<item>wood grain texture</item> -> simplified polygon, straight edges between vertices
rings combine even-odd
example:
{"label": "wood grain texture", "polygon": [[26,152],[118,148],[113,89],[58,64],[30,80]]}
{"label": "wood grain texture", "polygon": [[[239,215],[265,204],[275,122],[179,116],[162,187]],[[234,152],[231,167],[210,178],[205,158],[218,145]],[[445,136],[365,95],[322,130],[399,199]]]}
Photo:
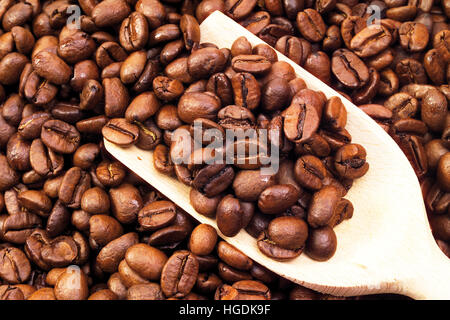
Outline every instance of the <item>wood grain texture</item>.
{"label": "wood grain texture", "polygon": [[[338,240],[337,253],[328,262],[315,262],[304,254],[292,261],[280,262],[268,258],[258,251],[255,240],[244,231],[232,238],[225,237],[218,231],[220,236],[259,263],[278,274],[304,286],[326,293],[341,296],[349,296],[374,293],[400,293],[421,299],[450,299],[450,260],[439,250],[432,236],[428,222],[418,180],[406,157],[389,135],[362,111],[345,98],[284,56],[278,52],[279,59],[290,63],[294,68],[298,77],[303,78],[310,89],[322,91],[327,97],[340,96],[348,112],[348,122],[346,128],[354,138],[352,142],[362,144],[367,149],[367,160],[371,166],[368,172],[363,178],[356,180],[346,198],[353,202],[355,211],[353,218],[342,223],[335,228]],[[175,179],[157,172],[153,166],[152,152],[141,150],[135,147],[124,149],[105,141],[105,148],[119,160],[200,222],[209,224],[217,228],[215,221],[197,213],[189,203],[189,188]],[[215,43],[220,48],[230,48],[235,39],[245,35],[253,46],[264,42],[221,13],[216,11],[201,24],[201,42]]]}

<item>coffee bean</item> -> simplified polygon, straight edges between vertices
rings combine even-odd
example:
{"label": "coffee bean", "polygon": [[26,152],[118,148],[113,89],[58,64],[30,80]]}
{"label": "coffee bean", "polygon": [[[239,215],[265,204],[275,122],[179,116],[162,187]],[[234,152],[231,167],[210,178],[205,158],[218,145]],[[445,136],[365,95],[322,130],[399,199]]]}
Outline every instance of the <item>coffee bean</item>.
{"label": "coffee bean", "polygon": [[49,148],[59,153],[68,154],[72,153],[78,148],[80,141],[80,134],[76,128],[69,124],[65,122],[58,120],[47,120],[42,126],[41,135],[41,139],[44,144]]}
{"label": "coffee bean", "polygon": [[209,255],[213,251],[217,241],[217,233],[215,229],[209,225],[205,224],[199,224],[192,232],[189,241],[189,248],[193,254],[198,255]]}
{"label": "coffee bean", "polygon": [[116,144],[123,146],[128,146],[134,143],[138,140],[139,134],[139,129],[136,125],[129,123],[126,119],[120,118],[111,119],[103,128],[102,131],[103,136],[109,141]]}
{"label": "coffee bean", "polygon": [[336,250],[337,246],[337,239],[335,234],[332,228],[327,226],[316,229],[312,229],[309,236],[306,244],[305,253],[311,258],[318,261],[324,261],[330,259],[334,254]]}
{"label": "coffee bean", "polygon": [[162,270],[161,279],[161,288],[166,297],[175,297],[180,298],[186,296],[191,290],[195,284],[198,273],[198,262],[193,254],[185,250],[180,251],[176,251],[167,261]]}
{"label": "coffee bean", "polygon": [[312,9],[306,9],[303,11],[298,13],[296,20],[298,29],[301,33],[308,41],[315,42],[321,41],[325,35],[326,27],[324,22],[320,14],[316,10]]}
{"label": "coffee bean", "polygon": [[0,271],[0,277],[8,283],[12,284],[16,284],[24,282],[28,280],[30,276],[31,271],[31,267],[29,262],[25,254],[19,249],[12,247],[0,250],[0,255],[1,264]]}
{"label": "coffee bean", "polygon": [[331,68],[333,73],[340,82],[345,86],[351,88],[357,88],[361,87],[368,81],[369,77],[369,72],[367,67],[362,60],[359,59],[355,54],[350,51],[346,49],[339,49],[333,53]]}
{"label": "coffee bean", "polygon": [[366,152],[364,148],[360,145],[356,144],[349,144],[342,147],[336,152],[334,163],[335,163],[335,168],[339,174],[342,178],[346,178],[355,179],[360,177],[366,173],[369,168],[369,165],[366,161]]}

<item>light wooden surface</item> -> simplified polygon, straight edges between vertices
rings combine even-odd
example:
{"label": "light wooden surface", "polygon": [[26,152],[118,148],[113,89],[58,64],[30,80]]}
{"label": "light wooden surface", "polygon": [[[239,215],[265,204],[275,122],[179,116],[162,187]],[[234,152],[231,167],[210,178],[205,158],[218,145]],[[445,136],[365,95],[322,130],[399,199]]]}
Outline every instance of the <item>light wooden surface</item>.
{"label": "light wooden surface", "polygon": [[[255,239],[243,231],[231,239],[218,233],[227,241],[241,250],[254,260],[280,275],[305,286],[322,292],[340,296],[349,296],[376,293],[401,293],[417,299],[450,299],[450,260],[439,250],[431,234],[418,181],[407,159],[392,139],[372,120],[363,112],[332,89],[278,52],[279,60],[285,60],[293,66],[298,76],[304,79],[310,89],[323,91],[327,97],[340,96],[348,111],[348,122],[346,127],[353,137],[353,142],[363,145],[366,149],[370,169],[364,177],[356,181],[346,197],[353,202],[355,210],[353,218],[342,223],[335,228],[338,240],[337,253],[327,262],[315,262],[303,254],[292,261],[280,262],[267,258],[257,248]],[[129,168],[202,223],[207,223],[217,228],[215,221],[199,214],[191,207],[189,200],[189,187],[156,171],[152,161],[152,152],[141,150],[133,146],[126,149],[118,147],[105,141],[106,149]],[[201,42],[213,42],[220,48],[225,47],[230,48],[236,37],[245,36],[254,45],[264,42],[221,13],[216,11],[201,24]]]}

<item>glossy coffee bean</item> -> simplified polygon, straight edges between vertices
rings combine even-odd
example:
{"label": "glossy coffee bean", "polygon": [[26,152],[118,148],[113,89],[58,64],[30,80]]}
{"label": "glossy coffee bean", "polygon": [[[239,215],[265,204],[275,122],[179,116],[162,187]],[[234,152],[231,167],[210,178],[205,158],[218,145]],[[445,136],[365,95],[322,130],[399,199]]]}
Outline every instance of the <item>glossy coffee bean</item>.
{"label": "glossy coffee bean", "polygon": [[192,253],[196,255],[209,255],[213,251],[217,241],[217,233],[215,229],[209,225],[205,224],[199,224],[192,232],[189,241],[189,248]]}
{"label": "glossy coffee bean", "polygon": [[41,135],[41,139],[44,144],[49,148],[59,153],[69,154],[74,152],[78,147],[80,143],[80,134],[76,128],[69,124],[65,122],[58,120],[47,120],[42,126]]}
{"label": "glossy coffee bean", "polygon": [[366,161],[366,152],[364,148],[360,145],[356,144],[349,144],[337,150],[334,162],[335,164],[335,168],[340,176],[343,178],[347,178],[354,179],[358,178],[365,174],[369,170],[369,165]]}
{"label": "glossy coffee bean", "polygon": [[123,146],[128,146],[134,143],[138,140],[139,134],[139,128],[135,125],[122,118],[113,118],[103,127],[102,132],[103,136],[109,141],[116,144]]}
{"label": "glossy coffee bean", "polygon": [[334,254],[336,250],[337,246],[337,240],[336,235],[331,227],[327,226],[316,229],[312,229],[306,244],[305,253],[311,258],[315,260],[322,261],[330,259]]}
{"label": "glossy coffee bean", "polygon": [[311,190],[318,190],[322,188],[322,181],[326,175],[326,169],[322,162],[318,158],[311,155],[306,155],[301,157],[296,161],[294,169],[295,177],[296,180],[301,186]]}
{"label": "glossy coffee bean", "polygon": [[184,250],[176,251],[167,261],[162,270],[161,279],[161,287],[163,292],[166,297],[175,297],[180,298],[186,296],[191,290],[194,287],[198,273],[198,262],[195,256],[191,252]]}
{"label": "glossy coffee bean", "polygon": [[299,196],[299,191],[293,186],[289,184],[284,185],[274,185],[265,189],[259,196],[258,201],[258,207],[263,213],[270,214],[276,214],[281,213],[286,210],[294,204],[298,200]]}

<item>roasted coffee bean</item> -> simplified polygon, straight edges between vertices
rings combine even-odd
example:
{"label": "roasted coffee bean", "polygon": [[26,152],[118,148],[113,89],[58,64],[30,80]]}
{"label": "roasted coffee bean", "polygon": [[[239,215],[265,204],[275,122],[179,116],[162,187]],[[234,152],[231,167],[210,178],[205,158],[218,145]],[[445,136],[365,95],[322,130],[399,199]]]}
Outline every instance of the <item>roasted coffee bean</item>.
{"label": "roasted coffee bean", "polygon": [[187,250],[183,250],[181,251],[176,251],[167,261],[162,270],[161,279],[161,287],[163,292],[166,297],[173,297],[180,298],[186,296],[191,290],[194,287],[198,273],[199,264],[195,256]]}
{"label": "roasted coffee bean", "polygon": [[352,39],[350,43],[350,48],[360,57],[366,58],[377,54],[386,49],[390,44],[392,40],[391,34],[388,29],[381,25],[374,24],[369,26],[368,26],[356,34]]}
{"label": "roasted coffee bean", "polygon": [[1,249],[0,254],[0,278],[8,283],[13,284],[17,284],[25,282],[29,279],[31,272],[31,266],[25,254],[19,249],[12,247]]}
{"label": "roasted coffee bean", "polygon": [[43,191],[33,190],[27,190],[19,193],[18,198],[19,204],[24,208],[31,212],[39,215],[44,217],[48,216],[52,208],[52,204],[51,200],[47,197]]}
{"label": "roasted coffee bean", "polygon": [[281,213],[296,203],[299,197],[299,191],[293,186],[289,184],[284,185],[274,185],[265,189],[259,196],[258,201],[258,207],[263,213],[270,214],[276,214]]}
{"label": "roasted coffee bean", "polygon": [[137,233],[130,232],[110,242],[102,248],[97,256],[96,261],[100,268],[105,272],[112,273],[117,271],[120,261],[124,259],[128,248],[133,246],[138,243],[138,237]]}
{"label": "roasted coffee bean", "polygon": [[277,245],[285,249],[292,250],[297,250],[303,247],[308,236],[308,228],[306,222],[299,218],[295,217],[278,217],[271,221],[268,227],[267,231],[267,235],[269,239]]}
{"label": "roasted coffee bean", "polygon": [[311,200],[308,212],[308,223],[311,227],[316,228],[328,225],[334,220],[336,215],[338,214],[337,209],[338,204],[341,198],[341,195],[338,189],[332,186],[325,186],[314,194]]}
{"label": "roasted coffee bean", "polygon": [[73,153],[78,147],[80,143],[80,134],[76,128],[69,124],[65,122],[58,120],[47,120],[42,126],[41,135],[41,139],[44,144],[49,148],[59,153],[67,154]]}
{"label": "roasted coffee bean", "polygon": [[272,111],[283,109],[288,105],[290,96],[290,88],[289,83],[285,80],[280,78],[276,78],[267,82],[262,89],[261,96],[261,102],[263,110]]}
{"label": "roasted coffee bean", "polygon": [[59,200],[70,208],[79,208],[81,204],[81,200],[82,196],[86,190],[90,188],[91,183],[91,179],[90,175],[86,172],[77,167],[73,167],[66,172],[62,181],[61,184],[58,195],[59,195]]}
{"label": "roasted coffee bean", "polygon": [[442,130],[444,125],[446,112],[447,112],[447,101],[444,95],[440,91],[433,89],[435,90],[429,90],[425,95],[422,100],[421,109],[421,115],[422,119],[427,125],[431,130],[438,132]]}
{"label": "roasted coffee bean", "polygon": [[406,85],[410,83],[424,84],[427,82],[427,78],[425,70],[423,66],[420,62],[415,59],[410,58],[406,58],[397,63],[396,68],[395,66],[395,71],[399,78],[400,84]]}
{"label": "roasted coffee bean", "polygon": [[314,156],[310,155],[306,155],[299,158],[298,159],[295,164],[294,171],[296,180],[301,186],[311,190],[318,190],[322,188],[323,184],[322,180],[326,177],[326,169],[320,159]]}
{"label": "roasted coffee bean", "polygon": [[120,28],[119,35],[119,40],[121,45],[128,51],[133,51],[142,49],[146,45],[148,38],[149,33],[147,20],[145,16],[141,13],[136,11],[131,13],[128,17],[123,20]]}
{"label": "roasted coffee bean", "polygon": [[256,201],[264,190],[274,185],[276,181],[274,175],[262,175],[260,170],[242,170],[237,173],[235,178],[233,182],[233,189],[236,195],[236,197],[243,201]]}
{"label": "roasted coffee bean", "polygon": [[125,260],[130,268],[136,272],[140,276],[148,280],[155,281],[159,280],[163,271],[164,266],[168,260],[167,256],[161,251],[148,245],[142,243],[138,243],[130,247],[126,251],[125,256]]}
{"label": "roasted coffee bean", "polygon": [[225,67],[225,63],[227,62],[226,58],[223,53],[219,49],[212,47],[207,47],[196,50],[188,57],[187,64],[188,73],[195,79],[207,78],[215,73],[223,71]]}
{"label": "roasted coffee bean", "polygon": [[215,247],[217,240],[217,233],[215,229],[211,226],[206,224],[199,224],[192,232],[189,241],[189,248],[192,253],[196,255],[207,255],[211,254]]}
{"label": "roasted coffee bean", "polygon": [[336,234],[330,226],[326,226],[316,229],[311,229],[308,239],[306,243],[305,253],[312,259],[320,261],[324,261],[330,259],[334,254],[336,250],[337,246],[337,241]]}
{"label": "roasted coffee bean", "polygon": [[235,99],[235,103],[240,106],[247,108],[251,110],[255,109],[259,104],[261,97],[261,91],[257,81],[255,77],[249,73],[237,73],[231,80]]}
{"label": "roasted coffee bean", "polygon": [[23,171],[31,169],[30,160],[30,152],[31,144],[24,139],[22,139],[20,135],[14,134],[9,140],[7,144],[6,151],[6,156],[10,165],[16,170]]}
{"label": "roasted coffee bean", "polygon": [[251,111],[244,107],[234,105],[230,105],[218,111],[218,124],[226,130],[240,130],[240,129],[244,130],[253,128],[256,121]]}
{"label": "roasted coffee bean", "polygon": [[178,105],[178,115],[181,120],[187,123],[191,123],[197,118],[204,118],[213,120],[216,118],[218,110],[220,109],[221,103],[220,99],[216,95],[206,92],[208,93],[187,93],[183,94],[180,99]]}
{"label": "roasted coffee bean", "polygon": [[231,64],[233,69],[237,72],[241,72],[250,73],[254,75],[262,75],[268,72],[271,67],[271,64],[269,60],[263,56],[253,55],[238,55],[233,58]]}
{"label": "roasted coffee bean", "polygon": [[233,43],[230,49],[232,57],[235,57],[241,55],[251,55],[252,53],[252,46],[248,40],[247,39],[247,38],[242,36],[242,37],[237,38]]}
{"label": "roasted coffee bean", "polygon": [[119,237],[123,234],[123,228],[117,220],[109,216],[105,215],[93,215],[89,221],[90,228],[89,233],[89,241],[91,245],[94,249],[107,245],[111,241]]}
{"label": "roasted coffee bean", "polygon": [[397,143],[405,154],[416,173],[420,177],[426,174],[428,169],[428,164],[425,151],[422,143],[419,137],[412,135],[396,135],[392,136]]}
{"label": "roasted coffee bean", "polygon": [[195,188],[209,197],[213,197],[219,194],[223,191],[230,186],[234,178],[234,171],[232,167],[224,164],[212,164],[205,167],[198,171],[193,181],[193,187]]}
{"label": "roasted coffee bean", "polygon": [[121,184],[125,178],[126,172],[124,167],[119,162],[115,161],[111,161],[105,160],[98,165],[96,169],[96,175],[99,180],[104,186],[109,187],[115,187]]}
{"label": "roasted coffee bean", "polygon": [[207,197],[196,189],[192,188],[190,192],[190,202],[191,204],[197,212],[208,217],[214,217],[216,212],[217,207],[222,197],[220,194],[214,197]]}
{"label": "roasted coffee bean", "polygon": [[289,106],[285,111],[284,116],[284,133],[287,139],[297,143],[302,142],[308,139],[317,131],[320,121],[320,115],[314,105],[304,103],[304,101],[299,101],[298,103],[294,103]]}
{"label": "roasted coffee bean", "polygon": [[422,23],[410,22],[405,22],[400,26],[399,31],[399,38],[401,46],[406,50],[412,52],[422,51],[428,44],[429,36],[428,30],[426,28]]}
{"label": "roasted coffee bean", "polygon": [[6,157],[2,154],[0,154],[0,176],[4,177],[0,180],[0,191],[4,191],[9,189],[15,185],[19,182],[19,175],[9,164]]}
{"label": "roasted coffee bean", "polygon": [[331,129],[335,131],[339,131],[345,127],[347,120],[347,112],[340,98],[336,97],[332,97],[326,103],[323,116],[323,120]]}
{"label": "roasted coffee bean", "polygon": [[303,11],[298,13],[296,20],[297,26],[303,37],[312,42],[319,42],[324,38],[326,30],[326,26],[320,14],[316,10],[312,9],[306,9]]}
{"label": "roasted coffee bean", "polygon": [[283,261],[292,259],[299,256],[303,251],[303,247],[296,250],[285,249],[277,245],[267,237],[266,232],[262,232],[257,240],[257,244],[260,251],[267,256],[273,259]]}
{"label": "roasted coffee bean", "polygon": [[406,93],[401,92],[395,94],[385,101],[384,106],[392,111],[395,118],[401,118],[403,119],[413,117],[415,116],[419,108],[419,103],[417,99]]}
{"label": "roasted coffee bean", "polygon": [[350,51],[346,49],[339,49],[333,53],[331,65],[332,72],[341,83],[345,86],[349,88],[357,88],[361,87],[368,81],[369,77],[369,72],[367,67],[362,60],[359,59],[355,54]]}
{"label": "roasted coffee bean", "polygon": [[111,119],[103,128],[102,131],[103,136],[109,141],[116,144],[123,146],[128,146],[135,143],[139,137],[139,130],[138,126],[128,122],[126,119],[120,118]]}
{"label": "roasted coffee bean", "polygon": [[171,202],[162,200],[153,202],[147,205],[140,210],[138,216],[138,221],[142,230],[147,231],[153,231],[165,227],[169,225],[175,220],[176,214],[176,209],[175,205]]}
{"label": "roasted coffee bean", "polygon": [[[70,267],[66,268],[64,272],[59,276],[55,284],[54,291],[55,297],[59,300],[86,300],[89,294],[88,285],[88,279],[84,272],[77,266],[75,267]],[[74,286],[73,283],[77,283],[79,285]]]}
{"label": "roasted coffee bean", "polygon": [[187,14],[185,14],[181,17],[180,22],[180,28],[183,35],[183,39],[187,50],[190,50],[197,45],[200,41],[200,29],[199,25],[197,21],[194,16]]}
{"label": "roasted coffee bean", "polygon": [[336,153],[334,162],[335,168],[340,176],[343,178],[347,178],[354,179],[358,178],[365,174],[369,170],[369,165],[366,161],[366,152],[364,148],[360,145],[356,144],[348,144],[348,145],[341,147]]}
{"label": "roasted coffee bean", "polygon": [[233,236],[237,234],[243,226],[242,215],[243,217],[243,209],[239,200],[235,198],[230,194],[222,199],[219,203],[217,207],[216,214],[217,224],[220,231],[226,236]]}
{"label": "roasted coffee bean", "polygon": [[68,209],[58,200],[53,207],[47,220],[46,230],[49,236],[52,237],[59,235],[63,232],[70,223],[71,215]]}
{"label": "roasted coffee bean", "polygon": [[278,61],[278,57],[277,54],[273,48],[266,44],[262,43],[253,47],[252,52],[252,54],[263,56],[267,58],[270,62],[274,63]]}

